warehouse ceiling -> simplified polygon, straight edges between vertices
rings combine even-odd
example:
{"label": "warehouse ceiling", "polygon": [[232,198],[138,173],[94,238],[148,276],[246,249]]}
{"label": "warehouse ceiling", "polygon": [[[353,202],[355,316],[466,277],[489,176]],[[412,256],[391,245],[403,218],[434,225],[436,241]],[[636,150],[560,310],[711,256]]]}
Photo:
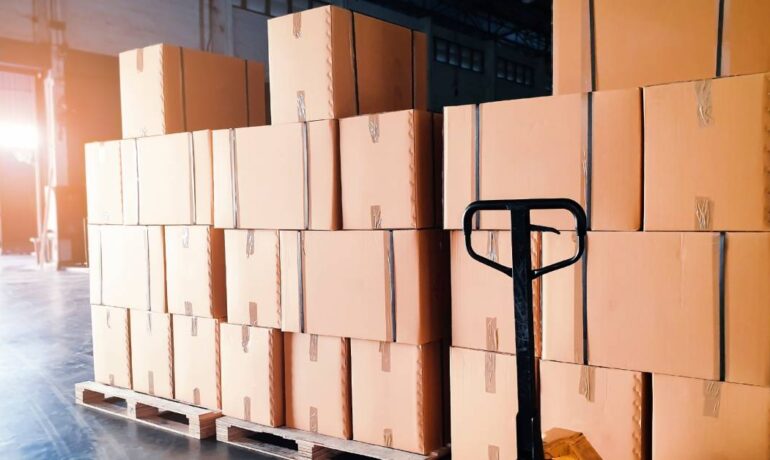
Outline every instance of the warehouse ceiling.
{"label": "warehouse ceiling", "polygon": [[379,0],[379,4],[413,17],[431,17],[435,24],[484,39],[491,39],[503,44],[514,46],[537,55],[550,54],[551,42],[551,0]]}

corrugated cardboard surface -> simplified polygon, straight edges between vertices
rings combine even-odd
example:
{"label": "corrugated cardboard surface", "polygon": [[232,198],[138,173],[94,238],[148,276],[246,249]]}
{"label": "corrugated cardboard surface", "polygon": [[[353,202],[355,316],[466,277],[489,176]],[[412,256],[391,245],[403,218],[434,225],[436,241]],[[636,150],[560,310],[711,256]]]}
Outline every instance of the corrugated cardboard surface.
{"label": "corrugated cardboard surface", "polygon": [[[324,6],[268,20],[269,61],[272,123],[283,123],[295,121],[341,118],[362,114],[400,110],[424,106],[425,54],[419,45],[420,38],[412,38],[411,30],[333,6]],[[419,58],[424,59],[418,65],[414,62]],[[305,110],[298,110],[298,106],[303,106]]]}
{"label": "corrugated cardboard surface", "polygon": [[434,225],[434,179],[433,131],[432,114],[423,111],[407,110],[348,118],[340,121],[340,145],[343,229],[400,228],[426,228]]}
{"label": "corrugated cardboard surface", "polygon": [[512,355],[451,347],[450,353],[451,437],[452,457],[460,460],[483,459],[507,459],[516,457],[516,414],[518,410],[517,393],[516,358]]}
{"label": "corrugated cardboard surface", "polygon": [[601,457],[606,459],[633,460],[648,458],[646,450],[646,417],[650,416],[645,405],[650,383],[643,373],[545,361],[540,361],[540,394],[543,433],[555,428],[574,430],[583,434]]}
{"label": "corrugated cardboard surface", "polygon": [[770,230],[770,215],[768,211],[767,149],[770,144],[770,133],[767,128],[770,118],[769,74],[754,75],[645,88],[645,230],[706,230],[763,231]]}
{"label": "corrugated cardboard surface", "polygon": [[85,159],[88,223],[93,224],[123,224],[122,194],[121,181],[121,166],[120,141],[108,141],[106,142],[94,142],[85,144]]}
{"label": "corrugated cardboard surface", "polygon": [[213,228],[209,226],[168,226],[166,230],[165,241],[166,253],[169,313],[191,315],[212,318],[221,318],[226,316],[226,294],[224,240],[223,230]]}
{"label": "corrugated cardboard surface", "polygon": [[411,345],[353,339],[351,343],[353,424],[354,440],[425,454],[443,445],[442,433],[441,354],[440,342],[421,345]]}
{"label": "corrugated cardboard surface", "polygon": [[[432,230],[390,231],[302,232],[303,243],[297,241],[296,233],[282,232],[281,284],[284,319],[283,327],[300,327],[297,297],[301,294],[304,299],[305,331],[314,334],[338,336],[416,344],[429,343],[446,335],[448,300],[445,293],[448,281],[448,244],[444,232]],[[296,255],[299,244],[304,247],[301,258]]]}
{"label": "corrugated cardboard surface", "polygon": [[[511,278],[472,259],[467,251],[463,233],[458,231],[450,232],[452,311],[452,345],[456,347],[511,353],[516,351],[515,340],[513,286]],[[511,266],[512,249],[510,231],[473,231],[471,238],[472,247],[480,254],[507,266]],[[533,281],[533,305],[535,314],[536,342],[541,340],[540,319],[540,279]],[[532,243],[532,263],[534,268],[539,265],[540,251],[540,235],[533,232]],[[539,354],[540,346],[536,343],[536,350]]]}
{"label": "corrugated cardboard surface", "polygon": [[89,225],[89,250],[91,299],[91,303],[161,312],[166,312],[166,276],[164,250],[164,227],[156,226],[121,226],[107,225],[101,226]]}
{"label": "corrugated cardboard surface", "polygon": [[286,424],[286,426],[350,440],[352,436],[351,419],[350,358],[350,339],[304,334],[284,333]]}
{"label": "corrugated cardboard surface", "polygon": [[[596,82],[598,90],[616,89],[711,77],[715,75],[716,63],[718,2],[703,2],[699,0],[681,0],[674,2],[663,0],[628,0],[620,2],[612,0],[594,0]],[[588,20],[589,0],[556,0],[553,6],[554,94],[564,94],[591,90],[590,31]]]}
{"label": "corrugated cardboard surface", "polygon": [[722,66],[722,75],[736,75],[766,72],[770,69],[770,28],[768,28],[766,19],[770,16],[770,4],[764,0],[726,0],[725,5],[725,21],[723,31]]}
{"label": "corrugated cardboard surface", "polygon": [[284,424],[283,335],[279,330],[222,323],[221,326],[220,347],[221,354],[222,414],[270,426],[280,426]]}
{"label": "corrugated cardboard surface", "polygon": [[194,224],[209,225],[213,223],[213,198],[211,132],[207,130],[159,136],[153,136],[136,139],[135,149],[129,149],[121,154],[138,157],[125,160],[135,166],[137,174],[132,175],[138,179],[134,182],[124,175],[124,193],[138,197],[137,211],[140,224],[145,225],[161,224],[166,225],[189,225]]}
{"label": "corrugated cardboard surface", "polygon": [[[583,363],[583,266],[581,261],[571,266],[546,274],[541,278],[542,288],[541,304],[542,316],[542,355],[543,359],[565,362]],[[564,232],[559,235],[543,232],[542,237],[542,264],[546,266],[571,257],[577,250],[578,241],[575,232]]]}
{"label": "corrugated cardboard surface", "polygon": [[770,386],[770,281],[770,233],[727,233],[725,263],[726,359],[726,377],[728,381],[766,386]]}
{"label": "corrugated cardboard surface", "polygon": [[338,123],[335,119],[306,123],[294,123],[218,131],[214,131],[215,225],[220,228],[277,229],[309,229],[329,230],[340,229],[341,223]]}
{"label": "corrugated cardboard surface", "polygon": [[172,314],[173,328],[174,358],[174,387],[175,398],[180,401],[218,411],[221,407],[220,366],[220,325],[218,319],[195,317]]}
{"label": "corrugated cardboard surface", "polygon": [[591,232],[588,239],[588,329],[589,363],[593,365],[713,379],[718,377],[718,236],[710,233],[659,233]]}
{"label": "corrugated cardboard surface", "polygon": [[133,387],[135,391],[170,399],[174,399],[173,348],[172,325],[171,315],[167,313],[144,312],[137,310],[130,310],[131,360],[131,365],[133,380]]}
{"label": "corrugated cardboard surface", "polygon": [[[588,95],[571,94],[480,104],[479,109],[480,133],[475,133],[474,105],[445,108],[444,211],[444,229],[461,229],[464,208],[475,199],[497,199],[566,197],[586,205],[587,176],[586,171],[588,140]],[[641,109],[640,90],[630,90],[598,92],[593,94],[592,150],[591,163],[592,228],[602,230],[636,230],[640,228],[642,154]],[[574,228],[573,218],[569,214],[550,211],[533,212],[534,223],[570,230]],[[480,220],[480,229],[506,229],[510,227],[509,216],[504,213],[482,213]],[[478,139],[479,163],[476,167],[475,146]],[[479,196],[474,192],[478,186]]]}
{"label": "corrugated cardboard surface", "polygon": [[653,375],[653,393],[652,454],[655,459],[705,458],[710,459],[764,459],[770,457],[770,437],[767,430],[770,425],[770,388],[707,381],[661,375]]}
{"label": "corrugated cardboard surface", "polygon": [[281,279],[280,240],[278,231],[240,230],[225,230],[225,247],[227,296],[227,313],[228,323],[278,328],[281,328]]}
{"label": "corrugated cardboard surface", "polygon": [[94,366],[94,379],[98,382],[125,388],[132,388],[131,367],[131,358],[129,324],[128,309],[97,305],[91,305],[91,314]]}
{"label": "corrugated cardboard surface", "polygon": [[255,73],[247,76],[247,64],[244,60],[222,55],[164,44],[160,44],[120,53],[121,106],[124,138],[147,136],[205,129],[248,126],[250,111],[255,113],[254,122],[265,121],[257,105],[261,99],[253,92],[264,91],[264,71],[251,66]]}

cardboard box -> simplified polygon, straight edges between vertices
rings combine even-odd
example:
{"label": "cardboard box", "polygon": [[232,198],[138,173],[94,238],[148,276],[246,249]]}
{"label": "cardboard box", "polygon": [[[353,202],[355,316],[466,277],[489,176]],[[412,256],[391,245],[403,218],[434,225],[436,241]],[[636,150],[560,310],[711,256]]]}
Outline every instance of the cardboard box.
{"label": "cardboard box", "polygon": [[148,136],[206,129],[216,129],[266,124],[264,64],[227,56],[165,44],[159,44],[119,53],[121,108],[124,138]]}
{"label": "cardboard box", "polygon": [[422,345],[413,345],[352,339],[351,344],[353,431],[355,440],[423,454],[427,454],[436,449],[443,447],[442,389],[441,352],[440,341]]}
{"label": "cardboard box", "polygon": [[234,324],[277,328],[281,328],[281,289],[280,240],[278,231],[261,230],[224,230],[227,296],[227,321]]}
{"label": "cardboard box", "polygon": [[651,416],[648,400],[651,395],[651,381],[649,375],[636,372],[545,361],[540,361],[540,396],[543,433],[555,428],[574,430],[582,433],[601,457],[605,459],[633,460],[650,457],[647,451],[649,443],[648,423]]}
{"label": "cardboard box", "polygon": [[294,428],[344,439],[352,439],[351,419],[350,358],[350,340],[345,338],[329,337],[306,334],[284,333],[286,426]]}
{"label": "cardboard box", "polygon": [[214,154],[214,171],[215,225],[220,228],[271,229],[308,229],[331,230],[339,229],[341,225],[338,122],[334,119],[308,123],[291,123],[268,126],[215,131],[213,136]]}
{"label": "cardboard box", "polygon": [[168,288],[168,309],[170,313],[212,318],[222,318],[226,316],[226,291],[224,241],[223,231],[209,226],[166,226],[165,243],[167,267],[166,271]]}
{"label": "cardboard box", "polygon": [[767,149],[770,144],[770,134],[767,130],[770,104],[770,73],[645,88],[645,230],[682,230],[770,231],[770,210],[768,206]]}
{"label": "cardboard box", "polygon": [[516,360],[515,356],[506,354],[451,347],[450,353],[451,445],[453,458],[462,459],[509,459],[516,458],[517,446],[516,414],[518,410]]}
{"label": "cardboard box", "polygon": [[86,144],[86,172],[89,222],[101,224],[146,225],[211,225],[213,221],[213,201],[211,132],[207,130],[116,141],[98,142]]}
{"label": "cardboard box", "polygon": [[663,0],[637,0],[621,2],[606,0],[594,1],[594,42],[592,50],[588,0],[556,0],[553,5],[553,82],[554,94],[583,92],[592,90],[592,59],[595,64],[595,90],[617,89],[715,77],[721,75],[736,75],[770,71],[770,33],[764,19],[770,16],[770,4],[760,0],[724,2],[722,41],[718,42],[719,20],[719,3],[686,0],[674,3]]}
{"label": "cardboard box", "polygon": [[[513,285],[511,278],[472,259],[465,246],[464,234],[460,231],[451,231],[450,235],[451,269],[451,296],[452,346],[459,347],[516,354]],[[512,254],[510,231],[474,231],[471,236],[471,242],[477,253],[510,267]],[[540,279],[535,279],[532,286],[533,298],[536,354],[540,355],[541,328]],[[532,233],[532,262],[534,268],[540,265],[540,233]]]}
{"label": "cardboard box", "polygon": [[657,459],[694,458],[757,459],[770,457],[770,439],[767,428],[770,424],[770,388],[716,382],[660,375],[653,375],[652,457]]}
{"label": "cardboard box", "polygon": [[355,115],[425,107],[427,103],[427,41],[424,34],[333,6],[325,6],[270,19],[268,25],[271,119],[274,124],[298,121],[308,121],[343,118]]}
{"label": "cardboard box", "polygon": [[[595,230],[638,230],[641,224],[642,140],[640,91],[636,89],[593,93],[589,118],[589,95],[581,94],[541,97],[444,108],[444,229],[461,229],[463,212],[469,203],[476,200],[531,198],[570,198],[587,207],[587,189],[591,190],[590,227]],[[566,230],[574,230],[574,218],[566,212],[541,211],[533,213],[533,222]],[[481,213],[479,229],[503,230],[511,228],[508,213]],[[589,178],[587,172],[589,136],[592,141]],[[589,135],[589,121],[593,129]]]}
{"label": "cardboard box", "polygon": [[[590,365],[717,380],[720,373],[720,308],[719,304],[720,234],[703,232],[589,232],[587,272],[587,333]],[[770,340],[767,333],[770,315],[767,308],[770,291],[766,281],[770,275],[770,233],[727,233],[725,237],[724,272],[725,373],[727,381],[760,385],[770,385]],[[582,279],[579,264],[543,277],[544,358],[582,363]],[[543,264],[550,263],[574,250],[571,235],[543,235]]]}
{"label": "cardboard box", "polygon": [[172,319],[173,323],[174,363],[174,388],[175,398],[180,401],[214,410],[221,410],[220,373],[220,323],[218,319],[173,314]]}
{"label": "cardboard box", "polygon": [[88,235],[90,291],[91,303],[159,312],[166,312],[166,276],[164,250],[164,227],[156,226],[139,226],[89,225]]}
{"label": "cardboard box", "polygon": [[124,224],[123,213],[121,169],[121,141],[107,141],[105,142],[94,142],[85,144],[85,160],[86,180],[87,216],[89,224],[115,224],[120,225]]}
{"label": "cardboard box", "polygon": [[131,359],[128,309],[98,305],[92,305],[91,310],[94,368],[94,377],[95,381],[119,387],[132,388]]}
{"label": "cardboard box", "polygon": [[434,190],[434,171],[433,114],[415,110],[366,115],[340,120],[340,145],[343,229],[371,229],[426,228],[434,226],[435,209]]}
{"label": "cardboard box", "polygon": [[131,365],[133,380],[133,389],[139,392],[170,399],[174,399],[173,350],[172,323],[171,314],[130,310],[131,360]]}
{"label": "cardboard box", "polygon": [[284,424],[283,337],[279,330],[222,323],[221,328],[221,355],[222,411],[224,415],[269,426],[280,426]]}
{"label": "cardboard box", "polygon": [[404,230],[399,231],[281,232],[281,262],[282,328],[286,331],[302,331],[314,334],[414,344],[425,344],[446,336],[447,328],[448,243],[444,232],[433,230]]}

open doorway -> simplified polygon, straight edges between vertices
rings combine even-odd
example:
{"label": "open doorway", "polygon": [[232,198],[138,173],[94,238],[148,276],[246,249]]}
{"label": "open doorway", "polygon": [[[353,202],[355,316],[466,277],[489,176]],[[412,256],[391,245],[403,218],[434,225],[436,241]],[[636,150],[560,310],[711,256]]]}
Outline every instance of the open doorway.
{"label": "open doorway", "polygon": [[36,177],[36,161],[41,142],[41,136],[38,124],[38,79],[36,73],[10,70],[0,66],[0,254],[35,252],[32,240],[37,234]]}

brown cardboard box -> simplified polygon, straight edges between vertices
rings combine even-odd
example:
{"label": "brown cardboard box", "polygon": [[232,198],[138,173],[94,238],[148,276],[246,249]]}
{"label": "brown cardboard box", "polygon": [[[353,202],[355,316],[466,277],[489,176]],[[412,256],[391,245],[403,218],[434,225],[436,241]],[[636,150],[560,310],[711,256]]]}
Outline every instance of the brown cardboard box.
{"label": "brown cardboard box", "polygon": [[[719,319],[720,234],[701,232],[590,232],[588,238],[587,287],[589,363],[593,365],[710,379],[719,379]],[[768,336],[770,287],[766,281],[770,275],[770,233],[726,233],[724,259],[725,267],[725,368],[727,381],[760,385],[770,385],[770,340]],[[577,265],[543,277],[543,357],[582,363],[582,299],[580,267]],[[543,235],[543,264],[550,263],[573,251],[572,235]]]}
{"label": "brown cardboard box", "polygon": [[[472,259],[466,250],[463,232],[454,230],[450,235],[451,268],[452,336],[452,346],[514,354],[516,350],[513,291],[512,279],[505,275]],[[474,231],[471,236],[471,242],[476,252],[507,266],[511,266],[512,249],[510,231]],[[540,278],[533,281],[533,308],[534,306],[536,351],[539,356],[541,335]],[[539,267],[540,255],[540,233],[532,233],[532,267]]]}
{"label": "brown cardboard box", "polygon": [[[444,108],[444,229],[462,229],[462,216],[466,206],[474,200],[529,198],[570,198],[586,206],[587,175],[586,169],[589,134],[589,95],[572,94],[487,103]],[[635,230],[640,229],[642,165],[641,99],[639,89],[592,93],[591,200],[591,227],[596,230]],[[566,212],[541,211],[534,213],[534,222],[568,230],[574,229],[574,219]],[[510,228],[509,215],[505,213],[481,213],[480,229],[503,230]]]}
{"label": "brown cardboard box", "polygon": [[[697,0],[682,0],[675,2],[663,0],[628,0],[620,2],[609,0],[594,0],[594,53],[596,90],[616,89],[714,77],[718,75],[736,75],[770,71],[770,29],[766,28],[765,18],[770,17],[770,4],[762,0],[736,1],[725,1],[721,48],[721,67],[717,69],[718,57],[719,2],[704,2]],[[592,50],[588,0],[556,0],[553,5],[553,80],[554,94],[583,92],[592,90]]]}
{"label": "brown cardboard box", "polygon": [[266,114],[263,64],[187,48],[164,44],[159,44],[119,53],[121,108],[124,138],[148,136],[206,129],[216,129],[266,124]]}
{"label": "brown cardboard box", "polygon": [[516,457],[516,415],[518,411],[517,390],[516,357],[512,355],[451,347],[450,353],[451,445],[453,458],[461,460],[494,458],[509,459]]}
{"label": "brown cardboard box", "polygon": [[447,331],[448,244],[445,233],[435,230],[405,230],[401,231],[281,232],[281,259],[282,329],[288,331],[414,344],[423,344],[443,338]]}
{"label": "brown cardboard box", "polygon": [[443,446],[441,364],[441,352],[440,341],[422,345],[413,345],[352,339],[351,344],[353,431],[355,440],[418,453],[426,454]]}
{"label": "brown cardboard box", "polygon": [[131,364],[134,390],[144,393],[170,399],[174,399],[173,350],[172,325],[171,315],[167,313],[146,312],[137,310],[130,310]]}
{"label": "brown cardboard box", "polygon": [[427,45],[424,34],[333,6],[325,6],[268,20],[271,121],[275,124],[297,121],[309,121],[349,117],[354,115],[424,107],[427,102]]}
{"label": "brown cardboard box", "polygon": [[425,228],[434,226],[435,209],[434,182],[433,125],[433,114],[415,109],[347,118],[340,121],[340,145],[343,229]]}
{"label": "brown cardboard box", "polygon": [[767,176],[770,114],[770,74],[754,75],[645,88],[645,230],[683,230],[770,231],[770,213],[767,196],[768,181]]}
{"label": "brown cardboard box", "polygon": [[94,379],[98,382],[125,388],[132,388],[130,339],[128,309],[98,305],[92,305],[91,310],[94,368]]}
{"label": "brown cardboard box", "polygon": [[277,328],[281,328],[281,291],[280,240],[278,231],[270,230],[224,230],[225,247],[227,298],[227,313],[228,323]]}
{"label": "brown cardboard box", "polygon": [[758,459],[770,458],[770,437],[767,430],[770,425],[770,388],[716,382],[660,375],[653,375],[653,388],[652,455],[653,459]]}
{"label": "brown cardboard box", "polygon": [[149,225],[212,225],[213,218],[211,131],[199,131],[116,141],[98,142],[86,144],[86,167],[89,222],[98,224]]}
{"label": "brown cardboard box", "polygon": [[350,340],[345,338],[329,337],[305,334],[284,333],[286,424],[289,427],[350,440],[352,435],[351,422],[350,353]]}
{"label": "brown cardboard box", "polygon": [[651,415],[647,403],[651,382],[648,375],[636,372],[545,361],[540,361],[540,395],[543,433],[555,428],[574,430],[582,433],[603,459],[633,460],[650,457],[647,448],[650,434],[646,432],[648,419]]}
{"label": "brown cardboard box", "polygon": [[88,223],[93,224],[124,224],[123,214],[121,168],[121,141],[109,141],[105,142],[94,142],[85,144],[85,159]]}
{"label": "brown cardboard box", "polygon": [[280,330],[221,323],[221,352],[222,414],[240,419],[271,426],[281,426],[284,422],[283,339]]}
{"label": "brown cardboard box", "polygon": [[91,303],[161,312],[166,312],[166,276],[164,250],[164,227],[156,226],[141,226],[89,225],[89,266]]}
{"label": "brown cardboard box", "polygon": [[168,312],[176,314],[191,315],[210,318],[226,318],[226,291],[224,241],[223,230],[213,228],[209,226],[167,226],[165,237],[168,295]]}
{"label": "brown cardboard box", "polygon": [[172,319],[173,323],[174,363],[174,388],[175,398],[180,401],[218,411],[221,407],[220,366],[220,323],[218,319],[206,318],[173,314]]}
{"label": "brown cardboard box", "polygon": [[215,225],[220,228],[275,229],[309,229],[330,230],[339,229],[341,225],[338,122],[334,119],[307,123],[291,123],[267,126],[215,131],[213,136],[214,154],[214,171]]}
{"label": "brown cardboard box", "polygon": [[[583,260],[571,266],[544,275],[541,279],[542,345],[542,359],[574,363],[584,363],[583,350]],[[577,244],[575,232],[562,232],[562,234],[543,233],[541,241],[541,256],[543,265],[548,265],[568,258],[576,252]]]}

